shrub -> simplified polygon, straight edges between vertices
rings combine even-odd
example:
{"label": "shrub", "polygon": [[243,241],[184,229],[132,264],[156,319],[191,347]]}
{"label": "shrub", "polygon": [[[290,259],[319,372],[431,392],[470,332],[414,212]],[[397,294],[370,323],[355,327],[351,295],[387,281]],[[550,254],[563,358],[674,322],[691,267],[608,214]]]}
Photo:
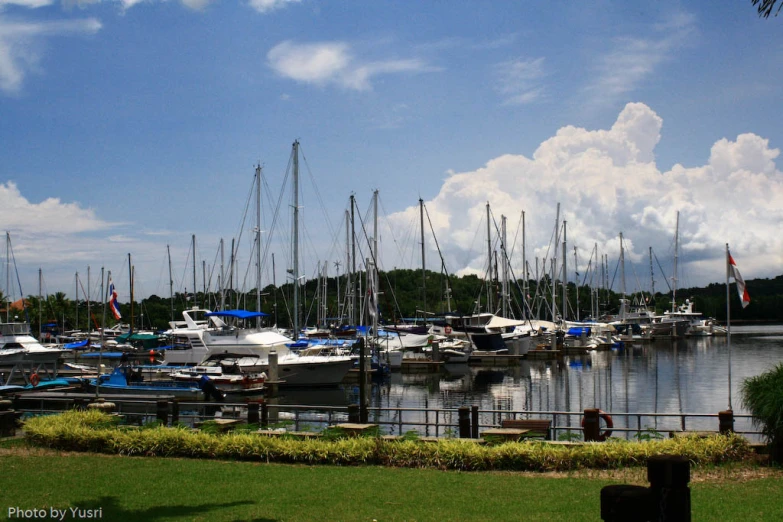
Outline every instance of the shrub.
{"label": "shrub", "polygon": [[754,417],[754,424],[760,427],[762,432],[771,444],[772,448],[771,456],[775,462],[783,463],[783,362],[761,375],[745,379],[741,388],[743,405]]}
{"label": "shrub", "polygon": [[378,437],[356,437],[333,439],[295,440],[288,438],[267,437],[243,432],[220,434],[197,432],[184,428],[159,426],[146,429],[119,429],[101,412],[71,412],[60,415],[32,418],[25,425],[26,437],[32,444],[66,450],[87,451],[132,455],[212,458],[312,464],[355,465],[369,464],[402,467],[416,467],[473,471],[484,470],[511,470],[564,471],[585,468],[614,468],[646,464],[648,456],[660,454],[684,455],[694,463],[720,463],[745,459],[751,452],[745,439],[734,434],[718,435],[704,439],[690,437],[640,442],[617,441],[569,446],[552,445],[542,441],[513,442],[494,445],[480,445],[465,439],[443,439],[429,445],[415,440],[386,441]]}

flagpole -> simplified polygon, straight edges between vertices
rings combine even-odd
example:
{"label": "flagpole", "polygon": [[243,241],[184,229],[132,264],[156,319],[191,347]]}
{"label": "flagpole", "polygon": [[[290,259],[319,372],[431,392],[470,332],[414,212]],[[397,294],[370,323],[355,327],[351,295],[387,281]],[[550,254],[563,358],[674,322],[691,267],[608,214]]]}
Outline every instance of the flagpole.
{"label": "flagpole", "polygon": [[732,404],[732,381],[731,368],[732,364],[731,359],[732,354],[731,343],[730,309],[730,301],[729,280],[731,268],[730,259],[729,246],[726,242],[726,297],[727,319],[727,335],[728,357],[728,409],[733,411]]}

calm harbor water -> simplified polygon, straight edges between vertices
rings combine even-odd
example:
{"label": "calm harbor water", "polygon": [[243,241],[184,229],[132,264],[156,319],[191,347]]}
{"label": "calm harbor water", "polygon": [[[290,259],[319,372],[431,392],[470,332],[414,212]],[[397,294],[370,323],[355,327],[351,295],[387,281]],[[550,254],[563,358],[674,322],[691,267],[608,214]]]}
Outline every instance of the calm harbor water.
{"label": "calm harbor water", "polygon": [[[371,407],[425,409],[447,409],[477,405],[482,412],[481,425],[498,423],[502,412],[546,411],[580,412],[586,408],[596,407],[612,414],[616,427],[654,429],[661,432],[682,429],[682,419],[678,417],[626,417],[624,413],[716,414],[729,408],[729,350],[726,336],[691,338],[626,345],[625,349],[590,353],[586,355],[566,356],[559,360],[523,360],[513,366],[491,368],[462,365],[449,366],[437,374],[416,374],[394,373],[384,381],[373,383],[370,395]],[[783,360],[783,325],[732,326],[731,355],[732,404],[735,414],[747,413],[742,406],[741,384],[745,378],[762,373]],[[358,387],[347,385],[336,389],[283,391],[279,403],[284,404],[345,406],[358,401]],[[404,412],[400,430],[415,429],[422,433],[435,435],[434,428],[405,424],[435,420],[433,413]],[[687,430],[717,430],[717,418],[687,418]],[[578,426],[580,418],[576,416],[558,415],[557,426]],[[754,430],[749,421],[737,419],[736,429],[740,431]],[[374,419],[399,423],[399,414],[390,413]],[[439,423],[456,423],[456,414],[440,417]]]}

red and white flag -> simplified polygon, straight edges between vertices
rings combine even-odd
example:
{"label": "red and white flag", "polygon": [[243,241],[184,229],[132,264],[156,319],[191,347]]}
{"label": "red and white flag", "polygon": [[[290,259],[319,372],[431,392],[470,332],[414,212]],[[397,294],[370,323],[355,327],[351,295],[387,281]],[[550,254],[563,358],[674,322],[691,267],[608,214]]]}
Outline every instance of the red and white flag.
{"label": "red and white flag", "polygon": [[742,306],[744,309],[750,302],[750,298],[744,281],[737,267],[735,262],[730,253],[728,253],[728,259],[730,274],[735,280],[739,296],[741,300]]}

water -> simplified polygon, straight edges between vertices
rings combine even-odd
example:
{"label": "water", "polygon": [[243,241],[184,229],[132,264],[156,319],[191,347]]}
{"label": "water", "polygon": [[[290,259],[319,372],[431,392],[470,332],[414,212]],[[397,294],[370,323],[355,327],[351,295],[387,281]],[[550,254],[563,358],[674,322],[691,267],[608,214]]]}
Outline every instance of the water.
{"label": "water", "polygon": [[[496,424],[509,412],[543,411],[576,412],[595,407],[612,414],[616,427],[639,428],[664,432],[683,429],[681,417],[624,416],[625,413],[715,414],[729,408],[729,353],[727,337],[703,337],[629,345],[624,349],[564,357],[560,360],[523,360],[514,366],[492,368],[461,365],[448,366],[439,374],[414,374],[394,373],[385,381],[373,384],[369,394],[370,407],[425,409],[454,409],[464,405],[480,407],[482,425]],[[783,325],[732,327],[731,346],[731,405],[736,414],[747,414],[742,404],[741,385],[745,378],[760,374],[783,361]],[[358,387],[348,385],[332,390],[307,390],[283,391],[280,404],[291,404],[344,406],[358,402]],[[386,426],[387,433],[414,429],[426,435],[442,435],[445,428],[423,427],[415,423],[435,422],[435,413],[404,412],[402,419],[395,413],[376,416],[374,420],[395,422],[394,428]],[[717,430],[717,418],[686,418],[685,430]],[[578,426],[580,416],[557,415],[557,426]],[[748,419],[737,419],[737,431],[755,431]],[[438,416],[438,424],[456,424],[456,413]]]}

